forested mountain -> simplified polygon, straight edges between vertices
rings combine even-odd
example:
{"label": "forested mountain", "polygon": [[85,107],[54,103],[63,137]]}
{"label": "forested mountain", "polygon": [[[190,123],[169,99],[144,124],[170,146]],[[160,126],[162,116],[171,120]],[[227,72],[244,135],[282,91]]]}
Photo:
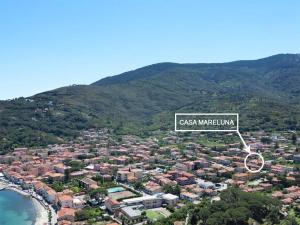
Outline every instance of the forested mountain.
{"label": "forested mountain", "polygon": [[174,129],[173,121],[175,112],[240,112],[240,127],[245,130],[256,130],[261,129],[274,130],[291,129],[295,130],[300,128],[300,54],[281,54],[262,59],[238,61],[226,63],[205,63],[193,64],[159,63],[100,80],[90,85],[81,85],[65,87],[43,93],[27,98],[21,98],[0,102],[0,150],[9,149],[15,146],[29,146],[56,142],[63,138],[76,136],[79,130],[95,127],[109,127],[120,133],[139,133],[159,129]]}

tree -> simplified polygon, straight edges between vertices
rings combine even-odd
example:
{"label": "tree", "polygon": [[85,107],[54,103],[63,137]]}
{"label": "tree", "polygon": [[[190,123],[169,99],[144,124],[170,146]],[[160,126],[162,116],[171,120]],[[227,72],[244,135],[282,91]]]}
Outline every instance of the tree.
{"label": "tree", "polygon": [[228,189],[222,192],[220,196],[222,200],[223,201],[230,204],[234,202],[237,202],[238,201],[241,194],[241,190],[240,190],[236,188],[232,188]]}
{"label": "tree", "polygon": [[190,219],[189,223],[192,225],[197,225],[199,219],[198,218],[197,214],[196,213],[192,213],[192,215],[190,215]]}
{"label": "tree", "polygon": [[142,189],[143,187],[143,185],[141,181],[136,181],[133,183],[133,187],[138,190]]}
{"label": "tree", "polygon": [[210,212],[207,207],[202,207],[204,208],[200,208],[198,212],[198,216],[200,220],[201,224],[206,224],[208,217],[209,219],[209,214]]}
{"label": "tree", "polygon": [[178,184],[174,186],[176,187],[173,188],[173,193],[171,194],[178,195],[179,196],[181,192],[181,189],[179,185]]}
{"label": "tree", "polygon": [[102,215],[104,213],[98,208],[86,208],[88,209],[84,209],[76,212],[75,216],[75,220],[78,221],[82,221],[96,218]]}
{"label": "tree", "polygon": [[48,216],[48,222],[51,223],[52,219],[52,213],[53,212],[49,211]]}
{"label": "tree", "polygon": [[91,190],[89,192],[89,196],[90,194],[91,198],[95,198],[101,196],[101,195],[105,195],[107,194],[107,190],[105,188],[101,187],[93,190]]}
{"label": "tree", "polygon": [[57,192],[62,192],[64,189],[64,187],[62,183],[60,182],[55,182],[50,186]]}
{"label": "tree", "polygon": [[281,222],[280,225],[299,225],[299,224],[294,216],[289,216]]}
{"label": "tree", "polygon": [[188,205],[174,212],[171,217],[168,218],[171,223],[177,220],[184,220],[188,211],[190,215],[189,220],[190,225],[248,225],[248,222],[251,218],[260,223],[267,222],[271,224],[277,224],[281,217],[280,211],[281,207],[280,201],[272,198],[262,193],[257,192],[251,193],[244,192],[237,188],[230,188],[222,192],[220,196],[221,200],[216,202],[212,202],[204,200],[198,205]]}
{"label": "tree", "polygon": [[224,217],[223,216],[224,212],[217,212],[212,214],[211,214],[210,218],[207,220],[206,224],[209,225],[225,225],[224,221]]}
{"label": "tree", "polygon": [[173,189],[171,185],[167,184],[163,186],[163,191],[167,193],[171,193]]}
{"label": "tree", "polygon": [[173,186],[168,184],[163,186],[163,191],[167,193],[172,193],[170,194],[178,195],[179,197],[181,190],[181,189],[179,185],[177,185]]}
{"label": "tree", "polygon": [[297,135],[294,133],[293,133],[292,138],[292,142],[295,146],[297,143]]}
{"label": "tree", "polygon": [[261,140],[262,143],[265,144],[269,144],[273,141],[268,137],[262,137]]}
{"label": "tree", "polygon": [[70,179],[70,169],[66,169],[64,172],[64,181],[67,183]]}
{"label": "tree", "polygon": [[225,224],[236,225],[248,225],[248,219],[250,218],[251,212],[247,208],[243,207],[237,207],[239,208],[234,208],[227,210],[224,214],[224,220]]}

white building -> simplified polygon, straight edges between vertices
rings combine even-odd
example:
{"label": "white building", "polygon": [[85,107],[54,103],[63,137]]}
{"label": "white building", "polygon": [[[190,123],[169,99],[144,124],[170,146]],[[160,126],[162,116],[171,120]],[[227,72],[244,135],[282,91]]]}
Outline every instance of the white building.
{"label": "white building", "polygon": [[175,195],[169,193],[167,194],[162,195],[163,202],[167,204],[172,206],[176,205],[179,200],[179,197]]}
{"label": "white building", "polygon": [[142,204],[145,208],[149,209],[150,208],[156,208],[161,207],[162,203],[162,198],[155,196],[145,196],[136,198],[128,199],[123,200],[123,203],[129,206],[135,205],[139,205]]}
{"label": "white building", "polygon": [[199,196],[193,193],[189,192],[182,192],[180,195],[181,199],[183,199],[191,202],[195,201],[199,199]]}

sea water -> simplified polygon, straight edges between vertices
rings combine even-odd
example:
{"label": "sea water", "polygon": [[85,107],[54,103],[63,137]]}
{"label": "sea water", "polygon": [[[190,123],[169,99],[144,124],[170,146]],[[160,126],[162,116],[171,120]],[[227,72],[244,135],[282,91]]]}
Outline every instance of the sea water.
{"label": "sea water", "polygon": [[33,225],[37,214],[32,200],[29,196],[24,196],[19,193],[9,190],[4,190],[0,191],[0,225]]}

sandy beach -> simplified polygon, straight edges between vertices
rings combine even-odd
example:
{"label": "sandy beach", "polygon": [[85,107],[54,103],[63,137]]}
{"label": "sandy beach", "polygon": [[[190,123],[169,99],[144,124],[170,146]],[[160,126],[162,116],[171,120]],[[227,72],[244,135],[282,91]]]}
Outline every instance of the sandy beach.
{"label": "sandy beach", "polygon": [[33,203],[36,210],[37,216],[36,215],[35,225],[41,225],[48,224],[48,211],[43,207],[39,201],[33,198]]}

